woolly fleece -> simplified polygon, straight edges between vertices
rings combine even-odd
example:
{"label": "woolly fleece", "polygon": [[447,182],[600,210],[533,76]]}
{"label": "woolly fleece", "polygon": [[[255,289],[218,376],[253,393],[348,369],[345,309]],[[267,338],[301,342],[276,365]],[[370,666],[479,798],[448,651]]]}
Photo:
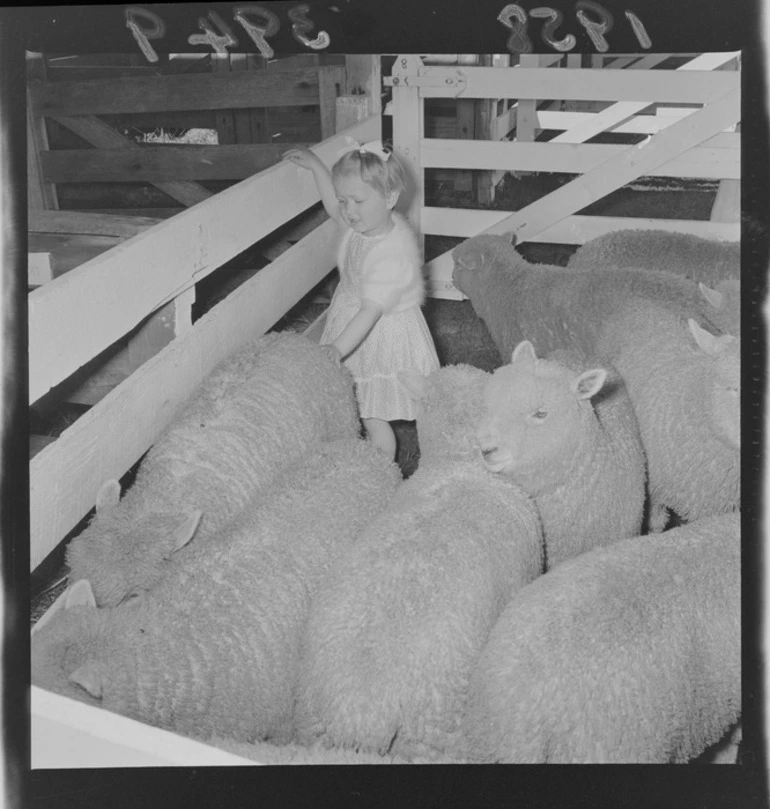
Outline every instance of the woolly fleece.
{"label": "woolly fleece", "polygon": [[[98,511],[88,527],[68,545],[67,554],[71,582],[84,578],[90,580],[98,605],[115,605],[127,596],[154,587],[166,572],[167,560],[195,529],[194,513],[203,511],[193,544],[198,544],[213,536],[280,472],[320,441],[356,436],[360,429],[350,376],[323,349],[302,335],[280,333],[264,335],[230,355],[203,381],[196,394],[158,439],[143,460],[133,486],[119,503]],[[181,539],[175,529],[181,526]]]}
{"label": "woolly fleece", "polygon": [[687,322],[661,307],[646,304],[627,308],[607,323],[598,343],[598,351],[615,365],[624,378],[636,414],[647,459],[651,530],[662,530],[666,522],[666,509],[671,509],[683,520],[688,521],[740,509],[740,341],[737,337],[704,335],[705,350],[697,343]]}
{"label": "woolly fleece", "polygon": [[56,614],[32,636],[32,683],[160,727],[204,738],[214,734],[245,742],[269,737],[289,741],[299,638],[314,591],[334,560],[387,503],[401,478],[397,467],[380,451],[362,439],[345,439],[320,445],[277,479],[246,513],[225,531],[219,542],[187,558],[163,585],[116,608],[71,607]]}
{"label": "woolly fleece", "polygon": [[535,507],[512,481],[489,474],[484,468],[473,435],[480,412],[484,371],[462,365],[442,368],[424,380],[426,389],[416,421],[422,456],[418,470],[400,486],[391,502],[337,565],[315,599],[304,638],[300,670],[296,720],[299,741],[412,759],[439,759],[451,753],[457,737],[469,670],[493,625],[512,593],[539,575],[542,568],[542,535]]}
{"label": "woolly fleece", "polygon": [[591,269],[610,266],[635,267],[665,271],[683,276],[695,282],[701,282],[712,288],[726,279],[740,280],[741,242],[706,239],[689,234],[666,231],[657,229],[649,230],[626,229],[610,232],[587,241],[571,256],[567,267]]}
{"label": "woolly fleece", "polygon": [[623,540],[575,558],[541,577],[515,595],[491,633],[488,643],[473,670],[464,724],[470,759],[479,762],[538,763],[680,763],[689,761],[718,741],[741,714],[740,516],[736,514],[710,518],[657,535]]}

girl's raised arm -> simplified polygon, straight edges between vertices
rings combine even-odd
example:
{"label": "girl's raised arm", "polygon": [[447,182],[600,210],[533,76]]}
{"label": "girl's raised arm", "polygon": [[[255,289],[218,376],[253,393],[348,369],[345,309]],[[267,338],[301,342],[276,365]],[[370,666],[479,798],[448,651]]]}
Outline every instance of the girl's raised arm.
{"label": "girl's raised arm", "polygon": [[293,163],[298,166],[312,171],[323,205],[329,216],[339,223],[343,223],[341,216],[340,208],[336,193],[333,186],[331,172],[321,160],[310,149],[292,149],[282,155],[283,159]]}

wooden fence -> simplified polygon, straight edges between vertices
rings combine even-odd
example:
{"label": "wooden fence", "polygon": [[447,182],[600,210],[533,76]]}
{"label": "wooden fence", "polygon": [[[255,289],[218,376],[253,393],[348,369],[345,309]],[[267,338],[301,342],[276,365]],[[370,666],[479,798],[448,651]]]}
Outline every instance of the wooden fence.
{"label": "wooden fence", "polygon": [[[656,228],[681,231],[718,239],[739,239],[737,211],[740,174],[740,79],[735,53],[688,55],[677,69],[658,69],[671,55],[601,57],[584,69],[557,69],[543,64],[557,62],[561,56],[523,56],[520,65],[504,69],[480,66],[425,66],[417,55],[398,56],[387,82],[393,89],[393,145],[417,177],[418,187],[409,214],[420,234],[469,237],[481,232],[515,233],[519,241],[578,244],[608,231],[626,228]],[[516,212],[425,206],[423,180],[426,169],[472,169],[574,174],[578,177]],[[626,218],[580,215],[581,210],[640,177],[705,178],[723,183],[711,221]],[[425,138],[424,100],[445,97],[466,99],[515,98],[516,139],[509,142]],[[449,251],[430,261],[426,268],[429,292],[434,297],[463,298],[451,283],[452,262]],[[636,144],[589,142],[606,132],[645,136]],[[540,130],[556,130],[560,133],[546,141],[536,138]]]}
{"label": "wooden fence", "polygon": [[[31,491],[30,561],[33,570],[93,506],[99,485],[107,478],[120,478],[142,455],[203,378],[218,362],[244,342],[266,331],[336,266],[333,223],[326,222],[283,253],[194,324],[174,313],[187,307],[193,286],[238,253],[317,203],[319,198],[311,174],[282,161],[126,241],[29,293],[29,400],[31,405],[67,380],[77,370],[151,317],[167,317],[175,338],[30,460]],[[381,117],[373,116],[316,146],[317,153],[330,164],[348,136],[364,141],[380,136]]]}

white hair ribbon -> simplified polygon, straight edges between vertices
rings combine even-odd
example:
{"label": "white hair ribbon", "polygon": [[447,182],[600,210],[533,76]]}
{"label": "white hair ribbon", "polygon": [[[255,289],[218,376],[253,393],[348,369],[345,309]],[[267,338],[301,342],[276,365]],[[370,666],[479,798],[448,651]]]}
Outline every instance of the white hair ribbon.
{"label": "white hair ribbon", "polygon": [[388,160],[390,156],[390,152],[386,151],[383,147],[382,140],[377,140],[371,141],[364,144],[360,144],[352,138],[345,136],[346,145],[338,153],[338,159],[350,152],[357,151],[362,154],[367,153],[374,154],[384,162]]}

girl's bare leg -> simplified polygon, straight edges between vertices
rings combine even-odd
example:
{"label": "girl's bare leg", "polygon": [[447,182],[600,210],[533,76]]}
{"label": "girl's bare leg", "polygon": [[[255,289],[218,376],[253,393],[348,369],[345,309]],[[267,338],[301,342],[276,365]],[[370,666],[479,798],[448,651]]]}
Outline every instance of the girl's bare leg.
{"label": "girl's bare leg", "polygon": [[396,449],[396,438],[393,430],[389,422],[378,418],[365,418],[363,423],[367,436],[372,443],[384,451],[390,459],[395,459]]}

